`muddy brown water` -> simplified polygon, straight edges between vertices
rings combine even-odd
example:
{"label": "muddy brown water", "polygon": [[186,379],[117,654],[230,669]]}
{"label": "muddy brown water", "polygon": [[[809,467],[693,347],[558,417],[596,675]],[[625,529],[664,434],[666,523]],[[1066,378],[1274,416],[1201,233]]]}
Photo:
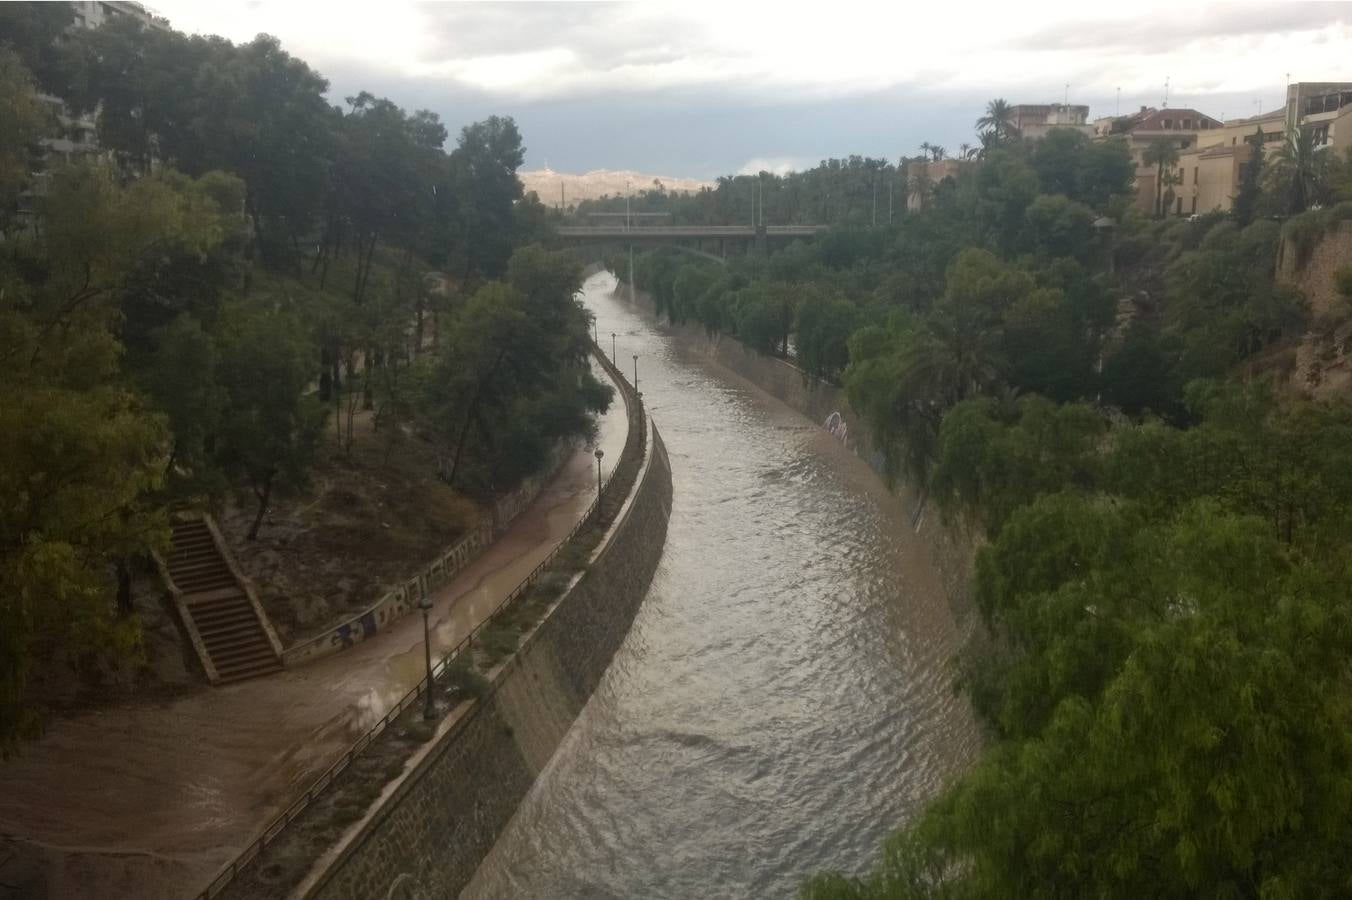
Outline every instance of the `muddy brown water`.
{"label": "muddy brown water", "polygon": [[588,278],[584,293],[607,351],[612,330],[626,374],[639,354],[638,384],[667,444],[673,469],[674,499],[664,556],[631,632],[590,701],[462,898],[724,898],[794,896],[803,877],[829,867],[860,875],[872,868],[883,840],[975,756],[979,735],[966,702],[952,691],[948,663],[959,643],[950,610],[900,506],[872,473],[819,426],[689,350],[612,292],[616,279],[605,271]]}

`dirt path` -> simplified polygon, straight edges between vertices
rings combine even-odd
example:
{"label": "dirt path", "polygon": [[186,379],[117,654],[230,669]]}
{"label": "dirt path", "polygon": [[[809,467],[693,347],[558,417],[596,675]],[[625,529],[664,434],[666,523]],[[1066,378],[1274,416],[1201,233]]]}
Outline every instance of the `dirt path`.
{"label": "dirt path", "polygon": [[[24,755],[0,766],[0,899],[13,884],[22,897],[43,897],[33,890],[42,882],[51,898],[183,898],[193,895],[353,741],[419,680],[423,672],[422,624],[419,616],[409,616],[352,649],[275,676],[204,691],[169,703],[114,706],[54,723],[43,739],[25,747]],[[539,563],[575,523],[595,491],[595,464],[590,447],[578,451],[539,498],[486,553],[433,594],[434,653],[448,651]],[[624,405],[617,400],[602,421],[599,441],[607,460],[618,460],[626,431]]]}

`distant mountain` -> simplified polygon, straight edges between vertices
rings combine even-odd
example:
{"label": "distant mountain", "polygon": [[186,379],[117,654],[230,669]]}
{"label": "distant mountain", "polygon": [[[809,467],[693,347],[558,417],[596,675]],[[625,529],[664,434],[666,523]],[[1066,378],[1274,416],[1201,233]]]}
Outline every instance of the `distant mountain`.
{"label": "distant mountain", "polygon": [[683,178],[676,178],[624,170],[595,170],[581,174],[562,173],[547,168],[539,170],[518,172],[527,192],[534,191],[539,195],[541,202],[548,206],[557,206],[560,202],[562,188],[564,200],[570,205],[584,199],[595,199],[605,195],[623,196],[627,189],[636,193],[641,190],[652,190],[656,181],[668,192],[695,192],[706,186],[713,187],[712,182]]}

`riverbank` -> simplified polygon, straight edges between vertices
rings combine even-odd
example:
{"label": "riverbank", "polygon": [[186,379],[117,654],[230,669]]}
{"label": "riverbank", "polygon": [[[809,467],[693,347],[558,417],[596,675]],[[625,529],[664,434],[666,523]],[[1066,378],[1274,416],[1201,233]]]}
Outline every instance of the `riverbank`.
{"label": "riverbank", "polygon": [[794,896],[803,877],[829,867],[862,875],[872,867],[885,835],[912,817],[974,758],[981,737],[966,701],[953,693],[948,663],[961,644],[939,576],[926,559],[901,500],[887,492],[868,465],[795,410],[672,339],[643,315],[612,297],[614,278],[604,272],[587,281],[584,298],[609,354],[614,331],[616,355],[629,375],[638,356],[638,382],[670,454],[674,496],[664,556],[628,635],[580,716],[462,896],[466,900],[597,896],[669,899]]}
{"label": "riverbank", "polygon": [[[22,885],[22,897],[178,899],[207,882],[254,838],[256,832],[281,811],[423,676],[423,624],[420,616],[409,616],[352,649],[273,676],[199,692],[167,703],[127,703],[60,720],[18,757],[0,764],[0,882]],[[595,462],[588,447],[576,453],[549,487],[485,553],[430,594],[433,651],[448,652],[532,571],[574,527],[595,496]],[[622,404],[616,403],[600,422],[600,447],[617,459],[628,427]]]}
{"label": "riverbank", "polygon": [[904,479],[888,487],[882,474],[882,460],[866,424],[850,405],[842,388],[807,373],[786,360],[757,353],[725,333],[710,334],[699,324],[673,324],[659,316],[653,297],[617,278],[614,298],[628,305],[632,296],[634,307],[662,333],[668,336],[687,352],[718,368],[725,376],[747,382],[790,407],[829,434],[873,470],[880,483],[896,495],[923,550],[917,564],[924,568],[932,564],[942,584],[942,592],[964,636],[964,644],[985,639],[973,598],[976,553],[985,541],[984,536],[959,524],[944,522],[917,487]]}
{"label": "riverbank", "polygon": [[[263,853],[223,895],[232,898],[277,898],[293,894],[293,882],[283,877],[288,864],[310,867],[310,874],[294,891],[296,896],[352,900],[384,895],[401,883],[417,895],[453,896],[465,885],[586,702],[625,635],[662,554],[671,502],[670,466],[659,433],[644,415],[636,394],[623,389],[630,425],[626,442],[595,513],[546,568],[534,574],[517,604],[506,608],[465,652],[480,683],[475,697],[465,697],[463,672],[447,682],[461,699],[438,725],[426,746],[416,752],[373,807],[360,782],[344,776],[320,805],[333,808],[307,810],[276,844]],[[365,814],[335,842],[332,817],[346,810]],[[396,744],[421,726],[413,708],[403,722],[390,725]],[[329,849],[314,863],[315,850],[330,843]],[[623,384],[618,371],[609,370],[613,381]],[[511,634],[512,650],[499,640]],[[373,751],[388,743],[383,735]]]}

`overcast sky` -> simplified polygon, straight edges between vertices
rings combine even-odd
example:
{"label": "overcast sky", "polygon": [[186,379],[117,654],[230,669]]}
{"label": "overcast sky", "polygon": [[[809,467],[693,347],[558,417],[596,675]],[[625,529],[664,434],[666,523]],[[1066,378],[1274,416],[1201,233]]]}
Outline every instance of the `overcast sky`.
{"label": "overcast sky", "polygon": [[515,116],[528,146],[527,167],[573,172],[606,168],[705,178],[745,170],[811,166],[824,157],[855,153],[896,158],[927,140],[953,148],[973,139],[973,122],[992,96],[1025,103],[1087,103],[1094,118],[1120,110],[1163,104],[1167,78],[1170,107],[1192,106],[1218,118],[1249,116],[1283,102],[1285,80],[1352,80],[1352,3],[1161,4],[1135,1],[1112,3],[929,2],[705,3],[338,3],[155,0],[152,5],[182,31],[219,34],[240,42],[267,31],[329,79],[333,103],[364,89],[411,108],[434,109],[454,135],[464,123],[496,113]]}

